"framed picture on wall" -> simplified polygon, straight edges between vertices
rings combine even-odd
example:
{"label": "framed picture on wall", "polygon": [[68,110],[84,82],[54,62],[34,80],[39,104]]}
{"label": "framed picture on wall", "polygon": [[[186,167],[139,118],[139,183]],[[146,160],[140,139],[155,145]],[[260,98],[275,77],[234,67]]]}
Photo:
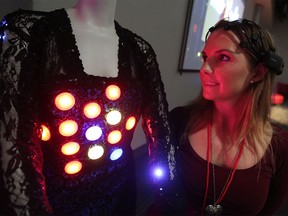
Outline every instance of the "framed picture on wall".
{"label": "framed picture on wall", "polygon": [[179,69],[180,73],[185,72],[198,72],[202,64],[202,58],[201,53],[204,46],[206,34],[210,27],[216,24],[219,20],[224,18],[230,20],[235,20],[243,17],[244,12],[246,3],[246,0],[189,0],[187,15],[184,32],[181,51],[180,56],[179,65]]}

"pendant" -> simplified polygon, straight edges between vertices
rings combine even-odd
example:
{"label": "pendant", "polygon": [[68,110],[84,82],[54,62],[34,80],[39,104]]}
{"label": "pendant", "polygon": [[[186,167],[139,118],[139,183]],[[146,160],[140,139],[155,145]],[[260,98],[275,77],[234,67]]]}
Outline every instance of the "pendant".
{"label": "pendant", "polygon": [[218,216],[222,214],[222,210],[223,210],[222,206],[218,205],[208,205],[205,209],[205,215],[210,216]]}

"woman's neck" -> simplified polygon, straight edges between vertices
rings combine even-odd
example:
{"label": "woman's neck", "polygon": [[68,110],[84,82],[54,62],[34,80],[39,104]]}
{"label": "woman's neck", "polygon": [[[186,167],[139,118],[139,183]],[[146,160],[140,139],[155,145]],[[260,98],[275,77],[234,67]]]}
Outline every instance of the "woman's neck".
{"label": "woman's neck", "polygon": [[220,131],[225,131],[225,133],[229,134],[233,134],[239,113],[239,105],[237,106],[229,104],[224,104],[214,103],[213,117],[212,121],[214,126]]}
{"label": "woman's neck", "polygon": [[77,22],[88,25],[91,27],[104,28],[114,27],[115,12],[116,6],[116,0],[78,0],[77,4],[75,6],[72,11],[73,11],[75,17]]}

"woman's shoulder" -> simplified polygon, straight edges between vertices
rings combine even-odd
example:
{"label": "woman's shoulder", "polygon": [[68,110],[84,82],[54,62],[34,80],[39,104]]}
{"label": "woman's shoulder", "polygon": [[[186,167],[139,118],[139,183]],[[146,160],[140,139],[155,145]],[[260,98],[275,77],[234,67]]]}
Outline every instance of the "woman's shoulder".
{"label": "woman's shoulder", "polygon": [[288,130],[284,128],[277,125],[273,124],[273,136],[271,141],[272,149],[273,147],[273,152],[275,156],[278,161],[286,161],[287,164],[288,162]]}
{"label": "woman's shoulder", "polygon": [[174,108],[169,112],[169,114],[170,118],[174,126],[177,128],[181,127],[181,125],[185,127],[189,119],[191,111],[191,107],[189,106],[179,106]]}
{"label": "woman's shoulder", "polygon": [[190,106],[180,106],[173,108],[170,112],[171,117],[173,117],[178,118],[183,116],[184,117],[189,115],[190,114],[190,110],[191,110]]}
{"label": "woman's shoulder", "polygon": [[288,149],[288,129],[283,127],[276,124],[272,124],[273,132],[272,142],[277,143],[277,144],[282,146],[283,144],[283,147]]}

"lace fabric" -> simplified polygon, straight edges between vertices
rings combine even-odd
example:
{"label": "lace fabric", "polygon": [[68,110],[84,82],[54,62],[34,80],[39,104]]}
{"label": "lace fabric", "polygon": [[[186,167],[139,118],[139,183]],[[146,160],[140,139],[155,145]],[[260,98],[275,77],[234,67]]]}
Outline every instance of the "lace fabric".
{"label": "lace fabric", "polygon": [[[2,202],[7,212],[14,212],[19,215],[49,214],[53,212],[57,214],[88,215],[127,214],[135,203],[135,181],[134,176],[133,153],[130,146],[134,129],[123,133],[123,143],[125,155],[119,162],[113,163],[104,160],[98,165],[92,164],[89,160],[83,159],[83,167],[90,167],[73,177],[65,175],[60,167],[64,160],[54,149],[55,143],[46,144],[41,141],[41,126],[43,122],[53,124],[55,115],[46,103],[58,92],[67,89],[80,93],[86,92],[81,101],[89,98],[87,92],[93,92],[103,91],[103,85],[110,83],[117,83],[123,91],[123,99],[121,103],[114,102],[113,106],[119,106],[124,112],[124,116],[134,115],[138,121],[142,117],[142,125],[146,136],[150,157],[150,169],[160,166],[165,169],[166,175],[162,180],[154,179],[155,190],[165,192],[165,186],[174,179],[175,167],[173,139],[168,117],[168,106],[155,54],[150,44],[137,35],[128,30],[123,28],[115,21],[116,31],[119,37],[119,75],[115,78],[95,77],[85,74],[73,36],[70,21],[64,9],[46,13],[20,10],[6,17],[6,21],[1,27],[0,33],[3,37],[1,44],[1,72],[0,76],[1,88],[0,98],[1,108],[0,112],[1,134],[0,138],[1,146],[1,168],[4,181],[1,189],[7,196],[0,198],[9,202]],[[123,197],[129,199],[123,203]]]}

